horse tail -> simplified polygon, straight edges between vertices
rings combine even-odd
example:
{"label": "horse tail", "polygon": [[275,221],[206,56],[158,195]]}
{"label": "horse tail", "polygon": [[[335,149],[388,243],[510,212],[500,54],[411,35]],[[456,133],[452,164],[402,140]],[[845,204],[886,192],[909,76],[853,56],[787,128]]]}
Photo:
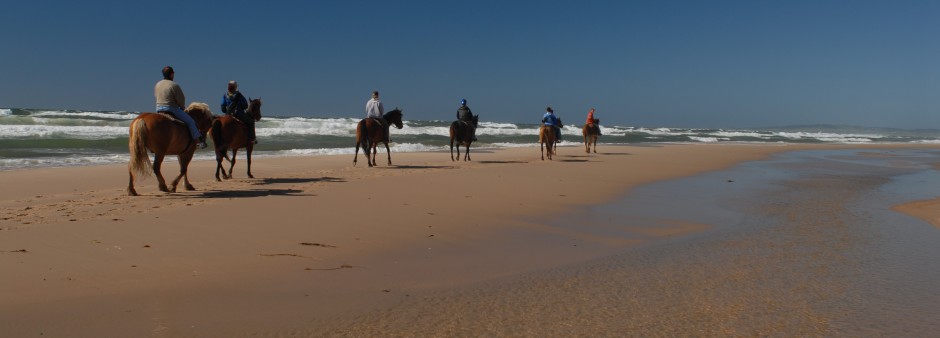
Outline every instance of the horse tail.
{"label": "horse tail", "polygon": [[129,170],[134,173],[139,177],[146,177],[152,175],[152,170],[151,163],[145,143],[146,139],[148,138],[148,134],[145,120],[137,118],[133,121],[130,127],[129,142],[128,144],[130,153]]}
{"label": "horse tail", "polygon": [[363,147],[365,146],[363,142],[363,141],[367,134],[365,128],[366,128],[365,123],[366,125],[365,120],[359,120],[361,121],[357,124],[356,133],[356,142],[357,146],[361,146]]}
{"label": "horse tail", "polygon": [[210,136],[212,140],[214,145],[219,145],[224,144],[223,140],[222,131],[223,127],[221,122],[219,118],[213,120],[211,127],[211,132]]}

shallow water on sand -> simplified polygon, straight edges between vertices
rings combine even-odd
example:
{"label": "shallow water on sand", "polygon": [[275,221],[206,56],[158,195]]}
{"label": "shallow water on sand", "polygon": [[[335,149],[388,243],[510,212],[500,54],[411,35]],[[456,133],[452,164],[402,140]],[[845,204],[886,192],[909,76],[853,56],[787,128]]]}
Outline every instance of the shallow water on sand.
{"label": "shallow water on sand", "polygon": [[[890,211],[890,205],[937,196],[930,192],[940,191],[940,175],[932,166],[938,153],[920,150],[864,151],[860,150],[798,152],[779,155],[770,160],[743,164],[728,170],[640,187],[618,201],[557,218],[548,225],[595,235],[645,239],[648,243],[617,254],[577,264],[462,287],[415,294],[393,308],[355,316],[354,320],[313,323],[318,334],[452,336],[755,336],[931,336],[940,330],[940,259],[940,231],[925,222]],[[678,224],[708,224],[709,229],[689,235],[670,237],[649,229],[674,227]]]}

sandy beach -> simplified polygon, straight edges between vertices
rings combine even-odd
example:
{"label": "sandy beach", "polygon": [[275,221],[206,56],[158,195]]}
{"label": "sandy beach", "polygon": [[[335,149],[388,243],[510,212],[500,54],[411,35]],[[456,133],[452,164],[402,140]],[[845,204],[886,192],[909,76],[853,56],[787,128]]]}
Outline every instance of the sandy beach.
{"label": "sandy beach", "polygon": [[[841,333],[878,334],[895,330],[841,330],[825,307],[843,308],[845,303],[805,296],[832,293],[804,283],[803,288],[726,290],[721,288],[773,276],[801,276],[822,281],[841,277],[819,271],[839,271],[850,251],[870,240],[842,228],[823,228],[814,224],[853,223],[837,211],[855,205],[855,194],[830,187],[806,196],[773,198],[806,206],[783,216],[802,226],[739,232],[681,208],[669,217],[650,217],[646,221],[584,218],[584,209],[617,201],[643,185],[716,172],[781,153],[801,150],[858,149],[859,157],[891,156],[892,149],[938,150],[931,146],[876,146],[768,144],[682,145],[648,145],[638,146],[600,146],[597,154],[585,154],[581,147],[563,147],[554,161],[542,161],[536,148],[474,150],[472,162],[451,162],[446,152],[392,153],[393,166],[386,166],[381,153],[378,167],[352,166],[352,156],[255,158],[252,179],[246,177],[243,157],[235,168],[235,179],[216,183],[213,162],[197,161],[190,168],[190,178],[197,191],[159,192],[153,177],[135,182],[139,197],[126,196],[127,170],[121,165],[0,171],[0,269],[4,270],[0,292],[0,335],[7,336],[381,336],[419,336],[722,335],[828,335]],[[884,205],[936,225],[940,216],[940,203],[930,197],[910,205]],[[773,256],[809,244],[815,256]],[[720,256],[730,247],[753,251],[749,259]],[[169,182],[178,168],[171,157],[163,168]],[[679,262],[662,260],[678,252],[696,255]],[[721,184],[743,183],[740,177],[714,178]],[[838,238],[842,244],[806,242],[817,238]],[[766,299],[761,310],[743,299]],[[739,265],[766,266],[759,275]],[[821,185],[803,179],[801,189],[814,189]],[[908,333],[916,335],[931,326],[927,323]],[[684,185],[690,193],[711,189]],[[577,226],[553,226],[561,218]],[[798,319],[784,321],[788,313],[804,314]],[[661,321],[665,316],[677,319],[674,325]],[[776,212],[765,205],[758,214]],[[701,306],[680,305],[697,299]],[[781,271],[768,271],[779,262]]]}

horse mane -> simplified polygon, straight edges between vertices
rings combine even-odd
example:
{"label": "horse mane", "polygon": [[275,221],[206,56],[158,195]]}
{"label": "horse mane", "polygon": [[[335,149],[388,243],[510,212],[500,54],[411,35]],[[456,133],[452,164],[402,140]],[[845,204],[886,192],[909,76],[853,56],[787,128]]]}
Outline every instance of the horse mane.
{"label": "horse mane", "polygon": [[184,111],[188,114],[194,110],[200,111],[204,114],[206,118],[211,120],[213,115],[208,105],[208,104],[200,102],[191,102],[188,106]]}
{"label": "horse mane", "polygon": [[394,114],[402,114],[402,110],[397,107],[396,108],[390,111],[385,114],[386,115],[390,116]]}

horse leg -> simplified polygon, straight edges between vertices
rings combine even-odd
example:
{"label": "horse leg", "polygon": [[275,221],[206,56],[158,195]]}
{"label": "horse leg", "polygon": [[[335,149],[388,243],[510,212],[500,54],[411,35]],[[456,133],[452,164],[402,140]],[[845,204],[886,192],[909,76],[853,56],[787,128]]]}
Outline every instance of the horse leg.
{"label": "horse leg", "polygon": [[543,162],[545,158],[544,153],[544,144],[541,139],[539,143],[540,145],[540,152],[542,156],[542,157]]}
{"label": "horse leg", "polygon": [[586,133],[584,136],[584,142],[586,149],[585,148],[586,153],[590,153],[590,140],[588,135]]}
{"label": "horse leg", "polygon": [[354,162],[353,160],[354,165],[355,167],[357,163],[357,159],[360,146],[360,142],[357,140],[355,148],[354,157]]}
{"label": "horse leg", "polygon": [[[450,139],[450,153],[452,161],[455,161],[454,154],[454,138],[453,135]],[[459,149],[459,145],[458,143],[457,150],[457,158],[460,158]]]}
{"label": "horse leg", "polygon": [[178,160],[180,167],[180,174],[176,177],[172,183],[172,187],[171,191],[176,192],[179,181],[182,179],[184,180],[184,185],[187,190],[195,190],[188,180],[187,171],[188,173],[188,165],[192,158],[195,152],[188,154],[182,154],[178,155]]}
{"label": "horse leg", "polygon": [[159,153],[155,153],[154,158],[153,166],[152,168],[154,173],[158,180],[159,190],[165,192],[170,192],[167,186],[161,170],[161,166],[165,156],[165,154]]}
{"label": "horse leg", "polygon": [[371,160],[373,166],[377,166],[377,161],[376,163],[377,157],[377,147],[379,143],[377,142],[373,142],[371,146],[372,152]]}
{"label": "horse leg", "polygon": [[470,153],[469,148],[470,150],[470,143],[472,142],[468,142],[466,145],[465,154],[465,161],[470,161]]}
{"label": "horse leg", "polygon": [[251,154],[253,150],[253,144],[249,143],[246,149],[247,169],[247,176],[250,178],[254,178],[254,177],[251,172]]}
{"label": "horse leg", "polygon": [[551,139],[547,139],[545,143],[546,150],[547,156],[549,160],[552,160],[553,150],[553,143]]}
{"label": "horse leg", "polygon": [[134,180],[135,180],[133,172],[129,164],[129,183],[127,189],[127,194],[130,196],[138,196],[138,194],[134,188]]}
{"label": "horse leg", "polygon": [[232,156],[230,162],[230,166],[228,170],[228,178],[233,178],[233,169],[236,161],[237,153],[237,149],[232,149]]}
{"label": "horse leg", "polygon": [[367,159],[367,163],[369,167],[373,166],[371,153],[372,151],[372,146],[370,141],[369,140],[365,140],[363,146],[363,152]]}
{"label": "horse leg", "polygon": [[383,142],[385,146],[387,153],[388,161],[388,165],[391,166],[392,164],[390,154],[390,150],[389,146],[387,142]]}
{"label": "horse leg", "polygon": [[221,149],[216,148],[215,151],[216,156],[217,164],[215,175],[217,182],[221,182],[220,175],[220,171],[224,177],[225,176],[225,172],[222,163],[224,157],[223,156],[223,152],[227,153],[227,150]]}

